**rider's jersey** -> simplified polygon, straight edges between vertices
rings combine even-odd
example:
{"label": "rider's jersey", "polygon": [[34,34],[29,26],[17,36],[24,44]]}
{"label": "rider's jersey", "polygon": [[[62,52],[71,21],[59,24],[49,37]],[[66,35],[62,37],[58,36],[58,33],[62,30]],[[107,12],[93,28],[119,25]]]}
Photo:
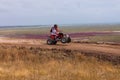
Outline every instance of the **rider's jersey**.
{"label": "rider's jersey", "polygon": [[57,35],[58,34],[58,30],[56,30],[53,26],[51,29],[51,35]]}

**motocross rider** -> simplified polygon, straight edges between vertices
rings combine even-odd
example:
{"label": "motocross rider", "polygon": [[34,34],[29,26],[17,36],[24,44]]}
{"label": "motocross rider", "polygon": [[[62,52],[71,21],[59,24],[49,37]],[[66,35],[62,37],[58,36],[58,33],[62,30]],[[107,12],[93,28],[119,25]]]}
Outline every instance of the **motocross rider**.
{"label": "motocross rider", "polygon": [[56,39],[59,33],[58,26],[57,24],[53,24],[55,25],[52,27],[50,31],[51,37],[52,39]]}

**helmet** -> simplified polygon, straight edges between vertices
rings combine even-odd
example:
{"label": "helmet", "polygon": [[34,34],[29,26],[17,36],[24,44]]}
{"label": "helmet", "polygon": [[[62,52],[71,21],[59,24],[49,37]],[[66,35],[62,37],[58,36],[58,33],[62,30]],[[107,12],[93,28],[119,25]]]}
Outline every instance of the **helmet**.
{"label": "helmet", "polygon": [[56,24],[54,24],[54,28],[58,28],[58,25]]}

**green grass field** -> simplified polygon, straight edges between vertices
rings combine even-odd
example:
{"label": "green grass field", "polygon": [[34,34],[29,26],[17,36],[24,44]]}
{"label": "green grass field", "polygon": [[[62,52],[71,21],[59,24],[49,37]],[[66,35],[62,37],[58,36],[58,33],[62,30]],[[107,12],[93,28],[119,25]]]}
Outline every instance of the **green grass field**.
{"label": "green grass field", "polygon": [[[73,25],[68,26],[60,26],[60,31],[64,32],[65,33],[78,33],[83,32],[81,33],[88,32],[96,32],[100,31],[98,32],[107,31],[120,31],[120,25],[79,25],[81,26],[75,25]],[[29,26],[31,27],[15,27],[7,28],[9,27],[5,28],[0,28],[0,35],[9,35],[9,36],[13,35],[17,35],[32,34],[38,35],[41,34],[39,35],[44,34],[48,34],[49,36],[50,32],[50,28],[52,27],[44,26],[46,27],[42,26],[33,27]],[[86,38],[84,39],[88,38],[90,40],[87,42],[120,42],[120,33],[117,35],[118,34],[114,35],[105,35],[99,36],[101,35],[91,36],[87,36],[83,37],[83,39]]]}
{"label": "green grass field", "polygon": [[116,42],[120,43],[120,35],[105,35],[103,36],[95,36],[89,37],[90,42],[115,42],[118,43]]}
{"label": "green grass field", "polygon": [[[66,33],[70,33],[85,32],[89,32],[104,31],[120,31],[120,25],[71,25],[69,26],[61,26],[59,27],[62,32]],[[18,27],[4,28],[0,28],[0,34],[49,34],[49,33],[51,26],[44,26],[46,27],[42,26],[38,27],[40,26],[35,27],[37,26],[30,27],[32,26],[28,27]]]}

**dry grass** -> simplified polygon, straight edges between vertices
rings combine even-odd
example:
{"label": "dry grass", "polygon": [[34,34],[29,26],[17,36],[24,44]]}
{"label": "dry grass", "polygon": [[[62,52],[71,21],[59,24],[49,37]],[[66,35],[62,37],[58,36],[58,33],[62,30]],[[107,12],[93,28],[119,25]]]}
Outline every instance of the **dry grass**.
{"label": "dry grass", "polygon": [[93,36],[89,37],[90,42],[98,42],[96,41],[103,42],[113,42],[120,43],[120,36],[119,38],[120,35],[103,35],[105,36],[101,35],[103,36]]}
{"label": "dry grass", "polygon": [[0,44],[0,80],[120,80],[119,75],[120,77],[120,65],[113,65],[112,63],[108,62],[98,61],[96,58],[84,56],[84,55],[78,52],[69,50],[61,49],[42,49],[39,47],[35,47],[27,46],[29,47],[21,46]]}

